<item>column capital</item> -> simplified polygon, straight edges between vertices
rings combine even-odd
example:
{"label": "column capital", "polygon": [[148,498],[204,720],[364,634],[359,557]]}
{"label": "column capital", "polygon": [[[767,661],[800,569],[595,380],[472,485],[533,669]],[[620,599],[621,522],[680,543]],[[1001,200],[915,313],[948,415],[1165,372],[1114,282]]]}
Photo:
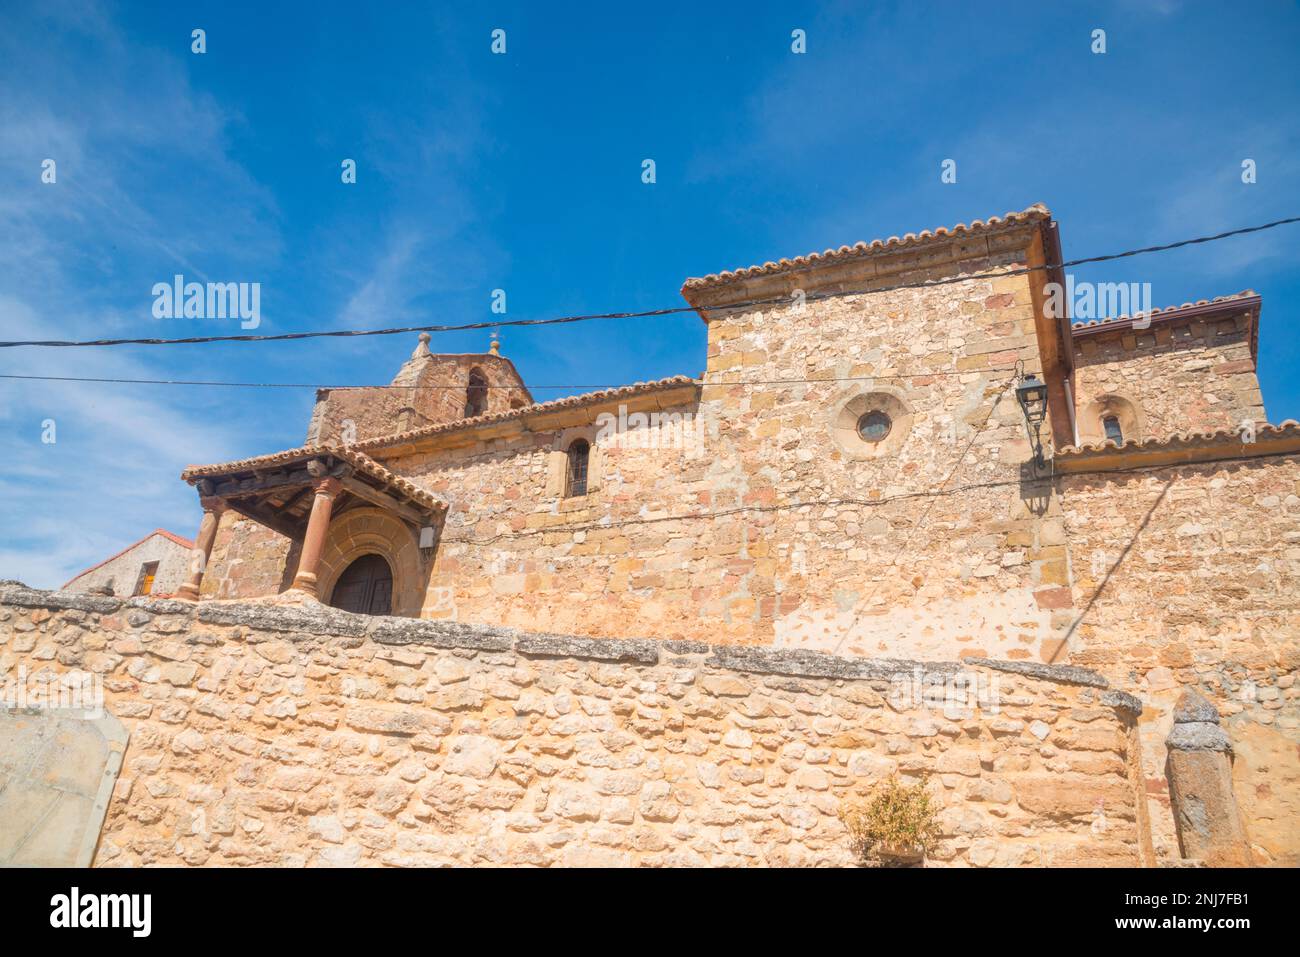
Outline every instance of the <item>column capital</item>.
{"label": "column capital", "polygon": [[318,479],[312,483],[315,494],[333,499],[343,490],[343,485],[340,479],[331,476]]}
{"label": "column capital", "polygon": [[212,496],[200,496],[200,504],[204,512],[213,513],[219,517],[227,510],[228,504],[225,499]]}

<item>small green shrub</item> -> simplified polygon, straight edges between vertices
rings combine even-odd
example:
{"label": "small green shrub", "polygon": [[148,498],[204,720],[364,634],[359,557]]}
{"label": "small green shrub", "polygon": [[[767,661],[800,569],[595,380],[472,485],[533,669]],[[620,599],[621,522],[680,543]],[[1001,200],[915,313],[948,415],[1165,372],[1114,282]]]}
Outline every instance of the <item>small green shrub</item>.
{"label": "small green shrub", "polygon": [[854,852],[865,858],[880,856],[881,851],[913,850],[921,853],[937,838],[936,810],[923,780],[915,785],[905,785],[896,774],[875,789],[865,803],[842,805],[839,816],[849,832]]}

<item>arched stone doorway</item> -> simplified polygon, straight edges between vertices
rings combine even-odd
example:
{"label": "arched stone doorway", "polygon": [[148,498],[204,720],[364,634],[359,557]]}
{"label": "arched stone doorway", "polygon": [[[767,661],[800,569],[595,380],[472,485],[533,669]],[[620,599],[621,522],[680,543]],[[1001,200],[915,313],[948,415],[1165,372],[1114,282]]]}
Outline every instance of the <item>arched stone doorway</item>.
{"label": "arched stone doorway", "polygon": [[390,615],[392,610],[393,572],[388,562],[379,554],[369,553],[351,562],[339,577],[332,591],[329,604],[344,611],[375,615]]}
{"label": "arched stone doorway", "polygon": [[432,556],[422,557],[415,532],[399,519],[377,508],[352,508],[332,520],[320,562],[319,581],[319,595],[330,596],[329,603],[334,604],[333,599],[339,579],[355,561],[371,554],[380,556],[388,563],[392,578],[391,607],[389,614],[399,617],[419,617],[426,592]]}

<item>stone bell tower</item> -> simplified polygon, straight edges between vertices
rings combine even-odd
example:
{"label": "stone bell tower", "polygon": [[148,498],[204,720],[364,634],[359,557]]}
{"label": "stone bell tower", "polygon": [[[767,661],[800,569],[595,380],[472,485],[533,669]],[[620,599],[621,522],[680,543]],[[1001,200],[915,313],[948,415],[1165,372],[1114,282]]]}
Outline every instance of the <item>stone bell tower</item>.
{"label": "stone bell tower", "polygon": [[503,412],[533,404],[533,399],[511,360],[499,354],[500,342],[494,337],[486,354],[439,354],[429,351],[430,334],[421,332],[416,348],[394,377],[390,386],[319,389],[307,437],[307,444],[335,443],[349,445],[364,440]]}

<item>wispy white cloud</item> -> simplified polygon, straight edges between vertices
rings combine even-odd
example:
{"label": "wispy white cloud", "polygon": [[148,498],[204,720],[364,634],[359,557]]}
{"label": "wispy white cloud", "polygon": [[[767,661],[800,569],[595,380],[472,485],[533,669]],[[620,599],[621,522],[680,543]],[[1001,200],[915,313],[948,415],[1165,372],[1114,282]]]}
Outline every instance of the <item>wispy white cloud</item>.
{"label": "wispy white cloud", "polygon": [[[264,331],[336,324],[356,327],[457,319],[448,304],[486,293],[509,260],[495,249],[471,190],[478,156],[492,147],[488,102],[472,80],[407,92],[429,106],[370,104],[354,118],[338,118],[350,105],[337,103],[334,128],[351,132],[317,146],[359,159],[362,183],[353,193],[336,181],[295,231],[301,246],[286,256],[279,196],[242,165],[235,145],[253,134],[237,106],[195,86],[186,47],[158,49],[119,26],[114,8],[88,3],[7,6],[0,15],[0,248],[0,339],[71,338],[137,333],[153,325],[150,289],[179,271],[192,279],[263,281]],[[241,457],[296,442],[301,434],[291,409],[301,409],[303,430],[311,394],[0,380],[0,437],[7,459],[0,473],[0,575],[52,586],[159,525],[190,535],[198,518],[194,493],[177,479],[184,464]],[[346,351],[325,340],[312,350],[312,372],[300,369],[305,347],[266,348],[9,350],[0,356],[0,371],[121,378],[289,378],[274,371],[294,368],[294,380],[357,380],[359,356],[395,356],[391,340],[349,340]],[[41,161],[57,161],[58,183],[40,183]],[[44,421],[55,422],[57,443],[41,442]],[[459,45],[450,38],[438,61],[454,61]],[[375,214],[400,193],[396,214]],[[177,325],[162,331],[165,336],[195,332]]]}
{"label": "wispy white cloud", "polygon": [[386,237],[386,245],[376,260],[369,264],[367,273],[339,312],[337,323],[341,328],[362,328],[379,324],[402,324],[413,316],[413,300],[424,292],[431,277],[421,274],[419,253],[427,241],[421,231],[410,226],[398,228]]}
{"label": "wispy white cloud", "polygon": [[[74,572],[161,525],[189,535],[199,516],[194,493],[179,481],[179,471],[188,463],[219,460],[241,445],[243,433],[254,425],[241,411],[231,416],[219,396],[163,387],[142,387],[0,379],[0,405],[6,410],[0,428],[7,457],[0,475],[0,541],[0,576],[44,586],[59,585]],[[14,329],[39,338],[48,337],[59,327],[37,309],[10,296],[0,296],[0,330],[9,335]],[[71,370],[63,353],[45,350],[26,350],[7,353],[6,371],[20,369],[23,375],[65,375],[85,370],[84,362]],[[124,378],[149,377],[153,370],[127,353],[98,350],[92,364],[95,376]],[[45,442],[52,426],[54,442]]]}
{"label": "wispy white cloud", "polygon": [[[341,275],[344,280],[335,325],[352,328],[423,322],[466,321],[464,316],[448,315],[448,302],[477,297],[486,309],[489,291],[509,269],[509,255],[496,244],[488,223],[494,210],[483,208],[473,189],[480,157],[496,148],[494,133],[486,119],[492,114],[492,99],[464,72],[464,78],[452,88],[427,78],[430,88],[414,98],[430,106],[415,111],[378,108],[367,111],[358,149],[360,177],[373,177],[402,198],[401,209],[420,209],[418,221],[400,211],[393,217],[336,230],[315,260],[315,271],[322,275]],[[465,54],[456,38],[442,38],[448,42],[439,48],[439,57],[454,62]],[[355,233],[358,225],[367,231],[360,236]]]}
{"label": "wispy white cloud", "polygon": [[[239,119],[191,88],[177,59],[129,42],[99,3],[7,7],[0,22],[0,165],[0,262],[0,339],[74,338],[139,328],[150,319],[150,284],[183,270],[200,278],[212,269],[251,268],[276,260],[282,246],[271,196],[229,154],[226,138]],[[177,477],[188,462],[218,460],[246,447],[258,410],[220,393],[170,388],[0,379],[0,440],[5,450],[0,482],[0,576],[51,587],[160,525],[190,535],[199,515],[194,495]],[[5,349],[0,373],[159,379],[158,364],[182,358],[113,349],[69,350]],[[181,160],[190,171],[179,189],[166,189],[165,164]],[[57,162],[57,183],[41,183],[41,161],[49,157]],[[56,442],[42,441],[51,422]]]}

